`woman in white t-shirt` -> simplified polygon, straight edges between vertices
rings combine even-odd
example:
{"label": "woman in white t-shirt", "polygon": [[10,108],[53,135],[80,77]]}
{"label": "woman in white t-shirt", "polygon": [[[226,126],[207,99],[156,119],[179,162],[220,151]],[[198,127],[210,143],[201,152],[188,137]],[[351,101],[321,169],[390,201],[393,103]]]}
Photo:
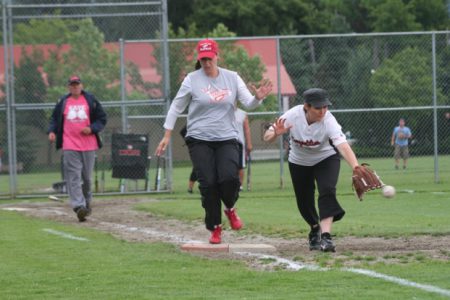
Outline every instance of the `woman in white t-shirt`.
{"label": "woman in white t-shirt", "polygon": [[[306,222],[310,225],[309,242],[310,250],[321,250],[325,252],[335,252],[335,246],[331,238],[332,223],[339,220],[344,216],[345,212],[339,204],[336,197],[336,188],[340,167],[340,155],[345,159],[353,170],[358,165],[358,161],[346,138],[334,116],[328,111],[328,107],[331,103],[328,94],[325,90],[317,88],[307,89],[303,94],[304,105],[295,106],[283,114],[265,133],[264,140],[270,142],[274,141],[277,137],[289,132],[290,144],[289,158],[288,159],[290,172],[299,211]],[[315,204],[315,196],[316,186],[318,191],[318,213]]]}

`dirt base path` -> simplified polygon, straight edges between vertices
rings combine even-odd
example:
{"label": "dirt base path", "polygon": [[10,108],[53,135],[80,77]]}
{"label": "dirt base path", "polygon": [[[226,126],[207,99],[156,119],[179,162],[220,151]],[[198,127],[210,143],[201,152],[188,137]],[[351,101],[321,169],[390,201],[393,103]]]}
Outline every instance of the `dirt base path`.
{"label": "dirt base path", "polygon": [[[340,237],[335,239],[337,252],[325,257],[318,251],[309,251],[307,237],[296,239],[287,239],[268,237],[254,234],[247,235],[229,230],[227,225],[223,233],[223,243],[236,244],[266,244],[274,246],[277,250],[275,256],[307,264],[316,264],[320,261],[321,266],[334,266],[338,261],[340,266],[357,266],[363,263],[368,264],[382,261],[388,263],[401,263],[429,258],[448,261],[450,257],[450,236],[431,236],[427,235],[404,238],[372,238]],[[144,212],[137,211],[133,209],[134,204],[156,201],[149,199],[121,199],[119,200],[96,201],[93,206],[93,213],[86,222],[80,223],[67,203],[56,202],[52,201],[43,203],[28,203],[1,205],[0,209],[8,209],[17,210],[26,215],[77,226],[92,228],[109,233],[117,237],[128,241],[147,242],[161,241],[175,244],[179,246],[185,243],[198,242],[206,243],[209,235],[202,222],[183,222],[179,220],[163,218]],[[198,252],[194,254],[212,257],[231,257],[244,260],[253,267],[266,268],[271,267],[265,263],[259,265],[254,257],[225,253]]]}

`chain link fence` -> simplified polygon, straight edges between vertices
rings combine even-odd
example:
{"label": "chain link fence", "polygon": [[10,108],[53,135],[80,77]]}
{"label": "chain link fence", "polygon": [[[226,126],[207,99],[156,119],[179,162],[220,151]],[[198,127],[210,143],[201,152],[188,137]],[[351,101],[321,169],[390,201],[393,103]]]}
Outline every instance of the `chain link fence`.
{"label": "chain link fence", "polygon": [[[92,92],[102,103],[108,115],[108,123],[102,134],[104,147],[97,152],[94,191],[99,194],[164,192],[172,190],[172,168],[189,163],[189,155],[179,132],[186,122],[184,114],[177,122],[170,148],[165,157],[159,160],[152,155],[163,134],[163,124],[170,101],[175,95],[185,74],[194,69],[196,39],[164,39],[167,33],[166,1],[98,1],[94,4],[51,4],[45,1],[21,1],[19,6],[12,1],[2,1],[3,41],[2,52],[4,59],[1,63],[0,134],[1,159],[0,194],[6,197],[25,196],[62,192],[61,155],[48,141],[46,133],[50,114],[58,98],[67,92],[66,80],[72,73],[81,75],[86,90]],[[405,120],[413,135],[410,141],[411,169],[417,156],[431,161],[425,167],[435,171],[435,182],[439,181],[439,166],[450,158],[450,32],[418,32],[412,33],[327,35],[247,38],[217,38],[221,49],[219,65],[237,71],[246,82],[255,83],[267,77],[275,84],[273,92],[256,111],[248,112],[253,144],[252,158],[255,163],[279,159],[281,179],[288,149],[286,138],[272,144],[264,143],[262,137],[267,124],[288,109],[302,103],[302,92],[311,87],[321,87],[329,91],[333,104],[330,108],[342,127],[360,160],[371,158],[393,160],[392,133],[400,118]],[[128,157],[122,165],[122,156]]]}
{"label": "chain link fence", "polygon": [[[52,1],[13,1],[3,0],[2,5],[2,48],[0,106],[0,142],[2,166],[0,176],[0,195],[13,197],[66,192],[61,167],[61,151],[55,151],[55,145],[48,142],[47,131],[50,116],[58,99],[68,92],[67,80],[73,73],[81,76],[85,90],[91,92],[101,101],[108,116],[108,124],[101,134],[104,146],[97,153],[95,169],[95,193],[139,192],[168,191],[166,161],[160,161],[160,176],[149,172],[158,162],[151,157],[155,138],[163,135],[161,123],[157,119],[138,126],[128,122],[128,115],[139,114],[161,115],[165,113],[167,96],[164,71],[168,62],[164,60],[167,45],[167,1],[102,1],[59,4]],[[139,84],[151,66],[160,65],[158,85],[148,88]],[[133,43],[124,44],[124,40],[154,40],[138,49],[133,48]],[[155,48],[159,48],[160,56],[152,55]],[[136,65],[147,66],[141,71]]]}
{"label": "chain link fence", "polygon": [[[333,104],[330,109],[337,119],[360,160],[377,158],[388,160],[394,170],[394,148],[391,143],[394,128],[399,125],[399,120],[403,118],[413,134],[408,143],[412,170],[427,169],[436,175],[431,180],[440,182],[439,165],[448,165],[450,150],[450,51],[450,32],[414,32],[409,33],[290,36],[230,39],[218,38],[221,50],[219,64],[239,72],[246,82],[256,82],[263,78],[270,78],[275,86],[273,94],[254,112],[248,112],[251,127],[253,150],[252,155],[253,161],[280,160],[280,176],[283,183],[283,165],[288,149],[287,136],[278,143],[270,144],[264,143],[262,137],[267,124],[288,109],[303,102],[301,94],[310,87],[319,87],[329,90]],[[192,52],[196,44],[191,40],[170,40],[170,61],[183,62],[184,72],[192,70],[195,57]],[[189,159],[187,152],[182,148],[183,140],[175,135],[173,149],[175,162]],[[171,73],[173,79],[171,87],[178,87],[181,80],[179,70]],[[425,163],[414,166],[414,158],[421,158]],[[177,90],[172,88],[172,97]],[[182,127],[183,121],[179,121],[178,126]]]}

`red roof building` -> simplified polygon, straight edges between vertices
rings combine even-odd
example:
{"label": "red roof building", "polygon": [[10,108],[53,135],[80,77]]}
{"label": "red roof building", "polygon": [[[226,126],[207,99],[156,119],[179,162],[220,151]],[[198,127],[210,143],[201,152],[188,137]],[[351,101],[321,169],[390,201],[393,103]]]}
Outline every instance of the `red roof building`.
{"label": "red roof building", "polygon": [[[277,68],[276,43],[276,39],[258,39],[256,40],[240,40],[235,43],[242,45],[248,52],[250,56],[259,55],[263,63],[266,67],[266,71],[264,77],[270,79],[274,86],[272,93],[277,95],[279,87],[281,90],[281,95],[285,98],[298,94],[283,64],[280,67],[280,77],[281,85],[278,84]],[[157,73],[157,69],[153,66],[156,60],[152,55],[153,51],[153,45],[145,42],[125,43],[125,51],[124,58],[126,62],[133,62],[138,68],[144,82],[159,83],[162,79],[161,75]],[[58,48],[54,45],[30,45],[24,46],[18,45],[13,47],[14,51],[14,61],[17,66],[23,51],[30,53],[36,48],[43,50],[44,60],[49,56],[50,50],[55,50]],[[4,59],[0,59],[0,82],[4,84]],[[105,48],[119,52],[119,43],[106,43]],[[65,52],[69,50],[69,45],[63,45],[60,51]],[[4,58],[4,47],[0,47],[0,56]],[[127,83],[127,90],[129,91],[133,88]],[[46,77],[44,73],[41,75],[46,83]]]}

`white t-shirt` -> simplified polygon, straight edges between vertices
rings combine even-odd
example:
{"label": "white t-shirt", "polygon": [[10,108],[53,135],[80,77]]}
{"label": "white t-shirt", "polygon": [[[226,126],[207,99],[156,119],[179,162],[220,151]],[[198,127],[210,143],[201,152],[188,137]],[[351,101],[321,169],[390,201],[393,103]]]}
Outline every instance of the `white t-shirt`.
{"label": "white t-shirt", "polygon": [[202,69],[197,70],[188,74],[185,78],[180,88],[169,109],[164,125],[165,129],[173,130],[177,118],[186,108],[189,104],[187,122],[187,137],[192,137],[200,140],[211,141],[222,141],[238,138],[238,127],[235,120],[235,113],[236,101],[239,100],[245,108],[254,108],[259,105],[261,101],[258,101],[250,92],[240,76],[235,72],[219,68],[219,75],[215,78],[208,77]]}
{"label": "white t-shirt", "polygon": [[303,105],[299,105],[292,108],[283,114],[281,118],[286,120],[285,126],[294,125],[290,130],[290,149],[288,161],[295,164],[306,166],[312,166],[329,157],[337,152],[330,143],[331,142],[335,147],[346,142],[346,138],[335,118],[328,110],[324,117],[320,122],[316,122],[308,125]]}
{"label": "white t-shirt", "polygon": [[237,108],[235,112],[236,121],[238,129],[238,140],[245,148],[245,141],[244,128],[244,124],[247,114],[246,112],[238,108]]}

